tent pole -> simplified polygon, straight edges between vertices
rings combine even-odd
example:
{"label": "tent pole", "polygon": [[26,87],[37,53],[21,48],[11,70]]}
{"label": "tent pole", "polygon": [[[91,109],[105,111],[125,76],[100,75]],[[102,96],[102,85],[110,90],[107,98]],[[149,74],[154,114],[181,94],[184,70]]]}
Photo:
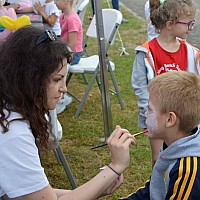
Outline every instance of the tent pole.
{"label": "tent pole", "polygon": [[96,20],[96,28],[98,43],[99,64],[100,69],[101,87],[101,92],[103,113],[104,125],[105,139],[107,139],[113,130],[112,123],[112,118],[111,107],[109,91],[108,77],[108,73],[106,63],[105,40],[104,37],[103,18],[102,15],[102,0],[94,0],[94,4]]}

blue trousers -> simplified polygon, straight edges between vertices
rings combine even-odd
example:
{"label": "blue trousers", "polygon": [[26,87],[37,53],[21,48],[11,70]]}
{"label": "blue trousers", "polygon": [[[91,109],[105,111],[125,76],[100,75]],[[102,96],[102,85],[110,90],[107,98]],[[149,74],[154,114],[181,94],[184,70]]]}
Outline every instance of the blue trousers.
{"label": "blue trousers", "polygon": [[[119,10],[119,0],[112,0],[112,3],[113,9]],[[91,0],[92,8],[93,14],[93,16],[95,12],[94,7],[94,0]]]}
{"label": "blue trousers", "polygon": [[73,65],[78,64],[82,56],[82,52],[76,52],[75,54],[74,52],[72,63],[71,61],[71,65]]}

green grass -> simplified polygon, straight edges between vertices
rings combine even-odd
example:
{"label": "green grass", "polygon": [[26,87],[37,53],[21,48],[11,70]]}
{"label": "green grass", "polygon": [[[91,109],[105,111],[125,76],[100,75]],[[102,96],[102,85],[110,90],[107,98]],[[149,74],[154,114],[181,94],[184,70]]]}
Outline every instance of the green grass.
{"label": "green grass", "polygon": [[[90,148],[101,143],[100,138],[104,137],[104,128],[101,99],[97,84],[94,85],[78,119],[74,119],[74,115],[78,107],[78,103],[74,100],[67,108],[65,111],[58,116],[63,128],[63,137],[60,143],[69,164],[72,170],[75,179],[78,185],[85,183],[99,172],[99,168],[110,162],[110,154],[107,147],[100,148],[96,150],[90,150]],[[118,124],[122,127],[128,129],[132,134],[141,130],[137,128],[137,118],[138,112],[137,103],[137,99],[133,91],[131,84],[131,79],[132,67],[135,56],[134,48],[138,45],[146,41],[146,23],[129,12],[124,8],[120,8],[125,18],[129,19],[129,23],[121,24],[119,31],[126,49],[130,56],[120,56],[120,52],[118,49],[121,45],[118,36],[116,37],[115,44],[109,48],[109,57],[116,64],[116,69],[114,73],[125,105],[125,109],[121,110],[118,100],[116,95],[110,95],[111,100],[112,120],[113,128]],[[139,136],[137,139],[137,146],[131,148],[131,161],[129,169],[125,173],[125,179],[123,185],[113,195],[101,198],[104,199],[111,200],[128,194],[134,191],[139,187],[143,185],[148,178],[151,172],[151,153],[148,138],[145,136]],[[53,152],[48,152],[50,153],[42,155],[42,163],[51,185],[56,188],[61,188],[72,189],[62,167],[55,158]],[[87,86],[84,82],[82,76],[73,76],[68,89],[78,96],[82,96]],[[84,30],[86,30],[90,22],[87,16],[91,16],[91,7],[89,6],[85,17],[84,26]],[[92,52],[97,46],[97,41],[90,41],[93,47]],[[103,7],[107,7],[106,3],[104,2]],[[111,88],[113,83],[109,82]]]}

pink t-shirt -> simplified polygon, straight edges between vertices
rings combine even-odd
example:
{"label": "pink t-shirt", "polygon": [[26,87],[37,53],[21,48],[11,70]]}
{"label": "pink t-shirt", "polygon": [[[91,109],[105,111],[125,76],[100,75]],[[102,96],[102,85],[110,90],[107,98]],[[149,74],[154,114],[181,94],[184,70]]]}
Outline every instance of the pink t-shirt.
{"label": "pink t-shirt", "polygon": [[60,16],[61,33],[61,37],[65,42],[69,43],[69,33],[72,32],[77,32],[77,38],[76,45],[74,51],[75,52],[82,52],[83,50],[82,45],[83,35],[82,24],[80,19],[76,12],[73,12],[70,14],[65,18],[63,12]]}

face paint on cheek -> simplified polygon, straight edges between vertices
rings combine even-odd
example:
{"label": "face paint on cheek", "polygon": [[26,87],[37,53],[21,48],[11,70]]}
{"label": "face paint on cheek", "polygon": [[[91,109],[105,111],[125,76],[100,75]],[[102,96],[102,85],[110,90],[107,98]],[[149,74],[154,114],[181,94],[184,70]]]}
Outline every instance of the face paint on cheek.
{"label": "face paint on cheek", "polygon": [[147,115],[146,123],[149,134],[152,135],[157,129],[158,131],[158,122],[156,118],[156,113],[152,112],[154,113],[148,114]]}

